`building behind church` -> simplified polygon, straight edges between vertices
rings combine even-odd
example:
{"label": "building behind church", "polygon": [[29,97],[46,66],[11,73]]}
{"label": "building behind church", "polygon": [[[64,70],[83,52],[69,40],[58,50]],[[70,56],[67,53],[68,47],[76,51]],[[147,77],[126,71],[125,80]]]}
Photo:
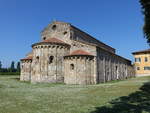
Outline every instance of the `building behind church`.
{"label": "building behind church", "polygon": [[132,53],[135,59],[134,65],[135,69],[135,72],[136,76],[141,76],[150,75],[150,49],[146,49],[148,50],[143,50],[134,52]]}
{"label": "building behind church", "polygon": [[37,82],[59,83],[72,84],[95,84],[107,82],[113,80],[121,80],[129,78],[134,76],[134,69],[131,63],[131,61],[124,58],[115,54],[115,49],[109,46],[94,38],[88,34],[81,30],[68,23],[62,22],[54,21],[45,28],[41,33],[41,41],[32,45],[32,51],[23,59],[21,59],[21,72],[20,81],[31,81],[32,83]]}

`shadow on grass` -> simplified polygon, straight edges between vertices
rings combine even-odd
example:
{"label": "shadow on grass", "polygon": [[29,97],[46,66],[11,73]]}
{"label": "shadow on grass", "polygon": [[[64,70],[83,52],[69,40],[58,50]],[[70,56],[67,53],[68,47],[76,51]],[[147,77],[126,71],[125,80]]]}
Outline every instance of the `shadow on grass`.
{"label": "shadow on grass", "polygon": [[17,81],[20,81],[20,77],[14,77],[16,78],[11,78]]}
{"label": "shadow on grass", "polygon": [[107,106],[97,107],[95,111],[91,112],[92,113],[144,113],[142,112],[150,113],[150,82],[145,83],[142,87],[141,85],[140,90],[130,94],[129,96],[124,96],[114,100],[113,99],[110,103],[109,101],[110,105],[111,106]]}

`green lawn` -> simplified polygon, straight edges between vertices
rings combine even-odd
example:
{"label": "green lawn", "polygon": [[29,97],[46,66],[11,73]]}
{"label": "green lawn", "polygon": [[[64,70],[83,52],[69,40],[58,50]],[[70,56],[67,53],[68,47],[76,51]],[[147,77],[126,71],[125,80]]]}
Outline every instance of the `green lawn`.
{"label": "green lawn", "polygon": [[0,113],[150,113],[150,77],[133,78],[129,80],[108,83],[104,84],[92,85],[84,86],[86,85],[75,85],[53,84],[44,83],[38,84],[31,84],[27,82],[19,82],[19,76],[0,76]]}

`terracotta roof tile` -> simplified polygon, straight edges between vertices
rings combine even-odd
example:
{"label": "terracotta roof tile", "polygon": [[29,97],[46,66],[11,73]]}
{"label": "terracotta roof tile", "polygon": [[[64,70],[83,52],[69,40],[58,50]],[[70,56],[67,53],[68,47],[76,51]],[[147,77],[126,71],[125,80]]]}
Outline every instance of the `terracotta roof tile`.
{"label": "terracotta roof tile", "polygon": [[44,40],[41,42],[33,44],[32,46],[39,44],[46,43],[53,43],[66,45],[70,46],[70,45],[64,42],[63,41],[56,38],[50,38],[46,40]]}
{"label": "terracotta roof tile", "polygon": [[136,51],[138,52],[134,52],[131,54],[137,54],[146,53],[150,53],[150,49],[145,49],[147,50]]}
{"label": "terracotta roof tile", "polygon": [[74,51],[69,55],[66,56],[73,56],[78,55],[85,56],[83,55],[88,56],[94,56],[88,52],[87,52],[83,50],[76,50]]}
{"label": "terracotta roof tile", "polygon": [[46,40],[41,41],[43,42],[47,42],[60,43],[66,43],[56,38],[50,38]]}
{"label": "terracotta roof tile", "polygon": [[26,60],[32,60],[33,57],[32,56],[28,56],[28,57],[21,59],[21,61]]}

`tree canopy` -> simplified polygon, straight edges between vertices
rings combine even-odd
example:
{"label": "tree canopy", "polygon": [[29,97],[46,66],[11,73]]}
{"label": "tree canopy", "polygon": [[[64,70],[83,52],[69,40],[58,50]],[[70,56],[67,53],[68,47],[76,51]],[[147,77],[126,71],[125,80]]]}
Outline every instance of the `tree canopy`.
{"label": "tree canopy", "polygon": [[2,64],[0,60],[0,70],[2,68]]}
{"label": "tree canopy", "polygon": [[145,23],[143,29],[145,38],[146,38],[149,45],[150,45],[150,0],[140,0],[140,2],[142,6],[142,11],[145,17],[145,19],[144,17]]}
{"label": "tree canopy", "polygon": [[10,69],[13,71],[15,68],[15,62],[13,61],[12,60]]}
{"label": "tree canopy", "polygon": [[20,72],[20,62],[17,62],[17,71]]}
{"label": "tree canopy", "polygon": [[20,70],[21,72],[20,67],[20,62],[16,62],[18,63],[16,65],[14,61],[12,61],[10,67],[6,68],[2,67],[2,63],[0,60],[0,75],[20,75]]}

